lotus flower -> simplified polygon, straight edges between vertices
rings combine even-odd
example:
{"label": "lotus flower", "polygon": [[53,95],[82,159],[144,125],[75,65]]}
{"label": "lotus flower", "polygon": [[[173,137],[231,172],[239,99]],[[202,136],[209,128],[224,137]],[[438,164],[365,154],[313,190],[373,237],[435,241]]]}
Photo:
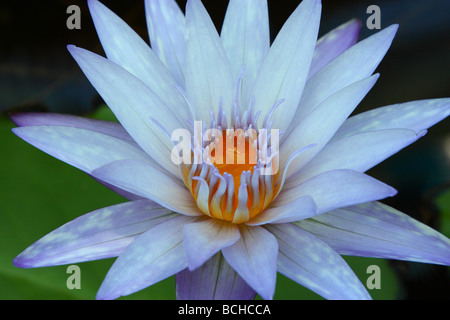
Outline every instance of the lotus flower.
{"label": "lotus flower", "polygon": [[[373,73],[387,51],[397,30],[397,25],[390,26],[357,43],[360,23],[352,19],[317,40],[321,8],[320,0],[303,0],[286,22],[271,45],[266,0],[230,0],[220,36],[200,0],[187,0],[185,16],[174,0],[149,0],[145,2],[151,48],[116,15],[96,0],[89,0],[89,8],[107,58],[71,45],[68,49],[82,70],[120,122],[108,122],[66,115],[29,113],[13,115],[14,133],[39,149],[84,171],[130,200],[80,216],[40,239],[15,258],[14,265],[26,268],[67,264],[118,256],[97,293],[97,299],[113,299],[136,292],[175,274],[177,299],[253,299],[257,293],[264,299],[273,299],[278,272],[328,299],[370,299],[369,293],[341,256],[346,255],[387,258],[450,265],[450,240],[433,229],[377,201],[397,194],[393,188],[363,173],[423,136],[428,128],[450,115],[450,99],[422,100],[387,106],[348,117],[376,82],[378,75]],[[211,145],[195,139],[189,152],[182,152],[190,162],[174,163],[172,156],[179,150],[172,134],[179,129],[211,139]],[[212,153],[196,158],[213,148],[242,161],[236,163],[212,161]],[[243,148],[231,147],[217,139],[222,135]],[[259,136],[264,131],[272,134],[261,140],[252,138],[248,130]],[[254,152],[254,163],[242,151]],[[277,170],[263,172],[274,164]]]}

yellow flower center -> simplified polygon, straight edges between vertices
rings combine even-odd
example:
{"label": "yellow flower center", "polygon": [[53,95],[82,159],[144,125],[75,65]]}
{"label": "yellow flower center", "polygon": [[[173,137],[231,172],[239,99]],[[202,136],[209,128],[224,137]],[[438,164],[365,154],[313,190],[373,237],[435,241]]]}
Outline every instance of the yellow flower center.
{"label": "yellow flower center", "polygon": [[184,182],[192,194],[200,210],[208,216],[234,223],[244,223],[265,209],[273,199],[278,189],[276,185],[279,170],[273,168],[275,161],[263,164],[261,162],[261,154],[257,149],[258,141],[256,131],[237,129],[239,130],[223,130],[220,139],[211,139],[211,144],[204,149],[202,163],[194,163],[189,165],[181,164],[181,171]]}

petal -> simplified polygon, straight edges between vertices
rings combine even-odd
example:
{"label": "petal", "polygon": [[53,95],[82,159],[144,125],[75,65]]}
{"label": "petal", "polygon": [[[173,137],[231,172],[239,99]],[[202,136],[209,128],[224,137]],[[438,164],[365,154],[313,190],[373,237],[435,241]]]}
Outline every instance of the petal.
{"label": "petal", "polygon": [[327,243],[341,254],[346,255],[375,257],[437,264],[450,265],[450,239],[422,223],[395,209],[378,202],[370,202],[346,208],[335,210],[313,218],[295,223],[300,227],[312,233]]}
{"label": "petal", "polygon": [[176,283],[177,299],[182,300],[253,300],[257,293],[231,268],[219,252],[199,268],[193,271],[186,269],[176,275]]}
{"label": "petal", "polygon": [[304,152],[293,160],[288,169],[286,177],[288,178],[297,171],[309,161],[325,146],[342,124],[358,105],[373,86],[377,80],[379,75],[377,74],[370,77],[350,85],[332,95],[324,101],[307,116],[292,132],[284,141],[280,148],[281,153],[280,158],[280,167],[284,167],[288,158],[293,152],[311,144],[317,145]]}
{"label": "petal", "polygon": [[372,74],[386,53],[391,44],[398,27],[397,25],[393,25],[359,42],[347,50],[318,71],[307,83],[304,89],[303,94],[293,121],[291,127],[293,129],[313,110],[323,101],[329,97],[334,93],[351,84],[368,77]]}
{"label": "petal", "polygon": [[[295,113],[305,85],[314,51],[318,33],[321,9],[320,1],[316,0],[303,0],[286,22],[280,31],[272,45],[262,66],[258,76],[255,82],[253,93],[256,98],[256,104],[262,115],[268,114],[274,104],[281,99],[285,99],[282,105],[280,106],[281,110],[273,114],[273,128],[281,130],[286,130]],[[262,126],[262,116],[261,121],[257,126]]]}
{"label": "petal", "polygon": [[361,27],[361,21],[356,19],[352,19],[329,32],[320,38],[317,42],[308,76],[308,80],[313,76],[323,67],[357,42]]}
{"label": "petal", "polygon": [[252,226],[260,225],[270,223],[285,223],[304,219],[312,217],[317,214],[317,209],[315,204],[312,198],[308,196],[302,196],[287,204],[277,207],[270,207],[257,215],[253,218],[249,220],[246,224]]}
{"label": "petal", "polygon": [[380,130],[364,132],[347,137],[327,144],[317,155],[286,182],[285,187],[290,188],[319,174],[328,171],[338,169],[349,169],[361,172],[364,172],[368,170],[417,140],[425,134],[423,131],[420,135],[413,131],[408,129],[389,129],[385,130]]}
{"label": "petal", "polygon": [[17,136],[50,155],[88,173],[104,165],[117,160],[130,159],[135,159],[149,163],[152,161],[145,152],[133,143],[100,133],[92,131],[72,127],[52,126],[30,126],[14,128],[12,130]]}
{"label": "petal", "polygon": [[252,227],[240,226],[241,238],[234,245],[221,249],[226,260],[235,271],[264,299],[272,299],[275,290],[276,276],[276,262],[278,250],[278,245],[274,236],[269,232],[261,227]]}
{"label": "petal", "polygon": [[333,141],[358,133],[368,131],[388,129],[405,128],[414,130],[417,134],[449,116],[450,112],[450,98],[442,98],[440,99],[432,99],[415,101],[397,104],[378,108],[353,116],[346,120],[333,138]]}
{"label": "petal", "polygon": [[231,245],[240,239],[240,234],[237,225],[232,224],[219,220],[207,219],[203,221],[185,225],[183,229],[183,240],[189,264],[189,270],[193,270],[199,267],[223,248]]}
{"label": "petal", "polygon": [[131,200],[131,201],[143,199],[142,197],[126,191],[115,186],[114,186],[94,177],[93,176],[94,179],[106,187],[115,192],[121,196],[127,199],[127,200]]}
{"label": "petal", "polygon": [[231,109],[233,93],[233,82],[230,65],[221,40],[214,25],[200,0],[188,0],[186,7],[186,27],[187,31],[186,54],[186,91],[189,98],[195,109],[196,120],[203,121],[210,119],[210,110],[213,110],[214,114],[218,115],[219,103],[221,100],[225,110]]}
{"label": "petal", "polygon": [[116,298],[134,293],[165,279],[179,272],[187,267],[187,260],[184,250],[182,240],[182,229],[184,224],[192,222],[194,218],[177,215],[157,225],[137,237],[115,261],[105,278],[97,294],[97,299],[107,300]]}
{"label": "petal", "polygon": [[97,132],[131,142],[135,143],[134,141],[122,126],[117,122],[92,119],[73,115],[52,113],[47,113],[27,112],[25,113],[17,113],[12,115],[11,118],[17,126],[60,126],[73,127]]}
{"label": "petal", "polygon": [[270,44],[269,24],[267,0],[255,0],[249,1],[235,0],[231,0],[228,5],[221,32],[221,39],[231,65],[233,79],[238,79],[242,69],[245,65],[245,72],[242,81],[242,100],[246,106],[248,102],[249,104],[252,87],[264,60],[269,50]]}
{"label": "petal", "polygon": [[178,167],[171,161],[170,154],[173,146],[166,132],[153,122],[155,118],[163,128],[170,132],[177,128],[183,128],[183,125],[164,103],[141,81],[116,64],[104,58],[86,50],[72,46],[67,46],[70,52],[93,85],[127,131],[140,146],[162,167],[175,176],[178,176]]}
{"label": "petal", "polygon": [[69,222],[40,239],[15,258],[13,262],[16,267],[31,268],[76,263],[118,256],[138,235],[173,216],[169,210],[163,208],[148,200],[137,200],[139,201],[128,202],[97,210],[86,214]]}
{"label": "petal", "polygon": [[173,116],[180,120],[181,123],[189,118],[189,114],[188,109],[182,96],[179,91],[175,88],[176,81],[172,76],[166,67],[139,35],[128,26],[122,19],[97,0],[89,0],[88,3],[92,18],[104,50],[108,59],[124,68],[148,86],[152,91],[172,112]]}
{"label": "petal", "polygon": [[[111,136],[126,141],[140,149],[135,142],[118,122],[114,122],[92,119],[76,116],[63,114],[49,113],[40,113],[29,112],[25,113],[21,113],[13,114],[11,117],[17,126],[60,126],[71,127],[89,130]],[[129,200],[136,200],[141,198],[141,197],[134,195],[97,179],[98,182]],[[149,157],[145,157],[153,166],[158,167],[158,165]]]}
{"label": "petal", "polygon": [[302,196],[308,196],[312,197],[317,206],[317,213],[320,214],[337,208],[344,207],[369,201],[377,200],[396,195],[396,190],[381,182],[360,172],[346,169],[341,170],[334,170],[322,173],[304,182],[293,188],[282,190],[279,195],[272,203],[273,206],[281,206],[289,203]]}
{"label": "petal", "polygon": [[370,299],[370,295],[345,261],[327,244],[311,234],[291,224],[279,224],[267,227],[277,238],[279,245],[278,268],[279,272],[327,299]]}
{"label": "petal", "polygon": [[174,0],[145,0],[145,6],[147,23],[150,41],[152,49],[160,59],[167,67],[180,86],[184,87],[184,74],[186,47],[185,46],[185,38],[186,32],[184,15],[180,8]]}
{"label": "petal", "polygon": [[178,181],[144,162],[129,160],[113,162],[96,170],[91,174],[95,177],[124,190],[154,201],[162,206],[179,213],[192,216],[203,215],[196,205],[192,196],[186,187]]}

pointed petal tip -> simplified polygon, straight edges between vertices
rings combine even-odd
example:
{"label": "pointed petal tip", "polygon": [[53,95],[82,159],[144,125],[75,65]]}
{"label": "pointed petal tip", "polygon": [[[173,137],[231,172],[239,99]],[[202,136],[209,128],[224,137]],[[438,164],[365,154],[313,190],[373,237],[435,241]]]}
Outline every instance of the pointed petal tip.
{"label": "pointed petal tip", "polygon": [[69,52],[73,57],[76,52],[78,48],[77,46],[72,44],[68,44],[66,47]]}
{"label": "pointed petal tip", "polygon": [[28,264],[25,258],[24,260],[22,254],[19,254],[18,256],[13,259],[12,263],[15,267],[22,268],[28,268],[33,267],[29,265],[29,262]]}

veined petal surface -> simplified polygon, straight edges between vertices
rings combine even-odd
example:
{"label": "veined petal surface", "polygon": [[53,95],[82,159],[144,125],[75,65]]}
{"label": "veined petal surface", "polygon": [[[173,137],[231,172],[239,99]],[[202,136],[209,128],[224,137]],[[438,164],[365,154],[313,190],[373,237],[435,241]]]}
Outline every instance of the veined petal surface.
{"label": "veined petal surface", "polygon": [[113,299],[134,293],[165,279],[181,271],[187,267],[187,260],[182,242],[182,229],[184,224],[192,222],[195,218],[178,215],[155,226],[137,237],[116,260],[106,276],[97,294],[97,299],[106,300]]}
{"label": "veined petal surface", "polygon": [[182,96],[175,86],[177,82],[163,63],[138,34],[113,12],[97,0],[89,0],[88,3],[92,18],[104,50],[108,59],[116,63],[146,84],[159,99],[164,102],[165,106],[172,111],[172,116],[177,119],[182,123],[188,118],[189,114],[188,109]]}
{"label": "veined petal surface", "polygon": [[210,109],[218,116],[219,104],[222,103],[224,110],[230,110],[232,106],[232,102],[234,89],[234,84],[238,79],[232,79],[232,74],[229,61],[218,33],[206,10],[200,0],[188,0],[186,7],[186,28],[187,32],[186,49],[186,70],[185,74],[186,84],[186,92],[195,110],[196,121],[207,121],[210,117]]}
{"label": "veined petal surface", "polygon": [[393,196],[397,193],[395,189],[367,175],[353,170],[343,169],[339,169],[322,173],[290,189],[282,190],[278,196],[272,203],[273,206],[278,206],[285,205],[302,196],[311,196],[317,206],[317,213],[320,214],[338,208],[375,200],[379,200],[384,198]]}
{"label": "veined petal surface", "polygon": [[[317,0],[303,0],[285,23],[273,43],[262,65],[254,84],[253,94],[256,98],[256,104],[262,115],[268,114],[274,104],[281,99],[285,99],[273,116],[273,128],[285,131],[288,127],[295,113],[305,85],[313,55],[319,27],[321,8],[321,3]],[[262,117],[261,121],[258,125],[262,125]]]}
{"label": "veined petal surface", "polygon": [[361,27],[361,21],[356,19],[352,19],[327,33],[318,40],[315,49],[308,76],[308,80],[313,76],[323,67],[357,42]]}
{"label": "veined petal surface", "polygon": [[141,161],[125,160],[113,162],[98,169],[92,172],[93,176],[124,190],[154,201],[162,206],[185,215],[194,216],[203,215],[196,205],[192,196],[186,187],[177,180],[156,169],[150,165]]}
{"label": "veined petal surface", "polygon": [[97,132],[87,130],[73,127],[53,126],[29,126],[13,128],[12,131],[21,138],[34,146],[60,160],[88,173],[102,166],[117,160],[130,159],[139,160],[145,162],[151,167],[152,161],[147,154],[134,143]]}
{"label": "veined petal surface", "polygon": [[327,243],[339,253],[345,255],[385,258],[446,265],[450,265],[450,240],[439,232],[399,211],[379,202],[370,202],[328,212],[322,215],[294,223],[298,226],[312,233]]}
{"label": "veined petal surface", "polygon": [[371,299],[370,295],[362,284],[341,256],[323,241],[306,231],[291,224],[280,224],[271,226],[267,229],[275,235],[279,244],[278,267],[279,272],[291,279],[317,293],[327,299],[337,299],[341,300],[346,299]]}
{"label": "veined petal surface", "polygon": [[223,249],[222,252],[226,260],[241,277],[264,299],[272,299],[274,294],[277,270],[276,265],[278,246],[276,239],[271,233],[259,226],[253,227],[240,226],[241,238],[234,244]]}
{"label": "veined petal surface", "polygon": [[193,270],[199,267],[223,248],[231,245],[238,241],[240,237],[238,226],[233,224],[215,219],[208,219],[190,224],[186,224],[183,229],[183,241],[189,264],[189,270]]}
{"label": "veined petal surface", "polygon": [[14,265],[24,268],[41,267],[75,263],[92,260],[103,259],[118,256],[140,234],[148,230],[154,226],[174,216],[171,211],[161,207],[148,200],[138,200],[100,209],[84,215],[69,222],[48,234],[33,244],[13,260]]}
{"label": "veined petal surface", "polygon": [[185,57],[186,51],[185,40],[186,32],[184,15],[175,0],[145,0],[145,9],[148,29],[151,46],[153,50],[159,58],[167,67],[180,86],[184,87],[184,79]]}
{"label": "veined petal surface", "polygon": [[176,285],[177,299],[182,300],[253,300],[257,293],[240,277],[226,261],[223,257],[221,253],[215,255],[199,268],[193,271],[186,269],[180,272],[176,276]]}
{"label": "veined petal surface", "polygon": [[242,81],[242,86],[241,90],[242,94],[241,100],[246,107],[251,99],[251,91],[256,78],[263,62],[269,50],[270,44],[270,36],[267,0],[255,0],[249,1],[235,0],[231,0],[228,5],[221,32],[221,39],[231,65],[233,79],[238,79],[242,69],[245,65],[245,70]]}

